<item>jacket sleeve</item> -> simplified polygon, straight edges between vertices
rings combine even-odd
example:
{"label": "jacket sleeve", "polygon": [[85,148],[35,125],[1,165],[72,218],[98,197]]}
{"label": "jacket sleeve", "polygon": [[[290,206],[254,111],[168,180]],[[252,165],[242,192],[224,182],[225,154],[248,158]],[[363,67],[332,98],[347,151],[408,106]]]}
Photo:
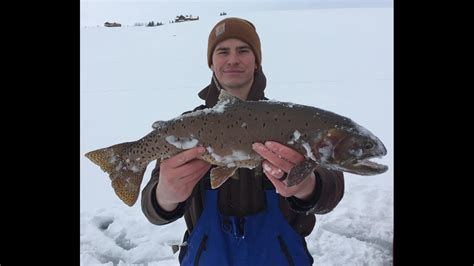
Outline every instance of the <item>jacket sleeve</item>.
{"label": "jacket sleeve", "polygon": [[315,190],[311,198],[306,201],[301,200],[295,197],[291,197],[287,198],[291,208],[297,212],[302,212],[310,214],[324,214],[333,210],[342,199],[344,194],[344,179],[343,172],[327,169],[318,166],[315,172],[316,179],[315,186]]}
{"label": "jacket sleeve", "polygon": [[158,183],[159,179],[159,161],[157,161],[156,167],[152,172],[150,181],[147,184],[142,191],[141,205],[143,213],[152,224],[161,225],[167,224],[172,222],[182,217],[184,213],[185,202],[179,203],[176,209],[170,212],[163,210],[159,205],[156,198],[156,187]]}

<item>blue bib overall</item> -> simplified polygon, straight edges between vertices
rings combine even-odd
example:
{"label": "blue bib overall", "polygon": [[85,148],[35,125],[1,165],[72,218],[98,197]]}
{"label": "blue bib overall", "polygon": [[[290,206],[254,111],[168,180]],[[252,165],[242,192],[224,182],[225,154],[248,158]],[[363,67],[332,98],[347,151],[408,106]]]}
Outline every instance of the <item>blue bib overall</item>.
{"label": "blue bib overall", "polygon": [[274,190],[266,190],[266,208],[257,214],[240,218],[235,216],[224,216],[218,211],[217,190],[206,190],[205,201],[206,205],[194,229],[188,239],[187,251],[181,265],[249,266],[260,265],[270,266],[291,265],[301,266],[312,264],[313,260],[311,256],[307,251],[302,237],[287,223],[279,208],[278,196]]}

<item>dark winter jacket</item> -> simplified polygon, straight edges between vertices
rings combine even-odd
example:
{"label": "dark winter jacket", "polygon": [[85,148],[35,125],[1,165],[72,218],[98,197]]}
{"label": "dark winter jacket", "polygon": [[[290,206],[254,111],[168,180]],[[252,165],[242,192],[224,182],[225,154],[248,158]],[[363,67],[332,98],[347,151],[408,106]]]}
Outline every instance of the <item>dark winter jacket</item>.
{"label": "dark winter jacket", "polygon": [[[306,202],[293,197],[285,198],[280,195],[280,208],[288,223],[303,237],[309,235],[313,229],[316,221],[315,214],[323,214],[332,210],[342,199],[344,192],[344,180],[343,173],[319,167],[315,171],[316,180],[315,191],[312,198]],[[220,211],[225,215],[242,216],[251,215],[261,211],[265,208],[265,196],[264,189],[275,189],[263,172],[261,166],[251,170],[244,168],[238,169],[239,180],[229,178],[218,190],[218,203]],[[196,224],[205,205],[204,199],[205,189],[210,189],[209,178],[209,173],[197,184],[189,198],[183,202],[172,212],[164,211],[158,204],[156,198],[156,187],[159,181],[159,161],[152,173],[152,177],[142,192],[142,209],[145,215],[152,224],[162,225],[172,222],[184,216],[188,230],[187,235],[191,232]],[[210,84],[199,93],[199,97],[205,101],[205,105],[198,106],[195,110],[211,107],[217,103],[219,90],[213,78]],[[258,100],[265,99],[264,92],[266,85],[266,78],[261,69],[255,75],[254,81],[247,100]]]}

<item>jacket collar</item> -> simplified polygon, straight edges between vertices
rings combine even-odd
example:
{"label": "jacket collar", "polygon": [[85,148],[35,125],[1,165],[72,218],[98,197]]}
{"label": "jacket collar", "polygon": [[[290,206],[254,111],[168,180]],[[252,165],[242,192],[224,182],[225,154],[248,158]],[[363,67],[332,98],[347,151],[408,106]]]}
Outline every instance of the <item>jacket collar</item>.
{"label": "jacket collar", "polygon": [[[263,72],[262,67],[260,67],[255,74],[253,83],[250,90],[247,100],[256,101],[260,100],[265,99],[264,91],[266,87],[266,78]],[[201,99],[205,100],[206,107],[213,107],[217,103],[220,90],[220,86],[214,74],[212,75],[211,83],[199,92],[198,95]]]}

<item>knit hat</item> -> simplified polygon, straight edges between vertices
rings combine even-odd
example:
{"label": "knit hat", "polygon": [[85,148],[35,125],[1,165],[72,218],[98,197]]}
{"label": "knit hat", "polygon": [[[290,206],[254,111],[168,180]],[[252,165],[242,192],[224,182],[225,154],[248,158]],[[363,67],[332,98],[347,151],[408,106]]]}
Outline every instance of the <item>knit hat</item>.
{"label": "knit hat", "polygon": [[257,69],[261,64],[261,47],[260,40],[255,27],[251,22],[243,19],[237,18],[226,18],[217,23],[214,27],[210,33],[208,41],[208,66],[211,67],[212,63],[212,55],[217,44],[225,40],[232,38],[238,39],[247,43],[251,48],[256,58]]}

